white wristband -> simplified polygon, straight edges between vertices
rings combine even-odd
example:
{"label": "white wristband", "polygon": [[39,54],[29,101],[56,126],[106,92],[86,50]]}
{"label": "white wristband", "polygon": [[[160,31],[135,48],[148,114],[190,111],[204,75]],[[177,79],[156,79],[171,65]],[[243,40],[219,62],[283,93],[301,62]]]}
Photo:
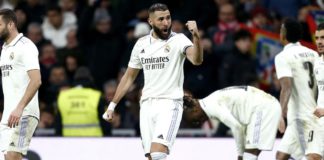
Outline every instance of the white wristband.
{"label": "white wristband", "polygon": [[113,112],[117,104],[113,102],[110,102],[110,103],[107,110],[112,110]]}

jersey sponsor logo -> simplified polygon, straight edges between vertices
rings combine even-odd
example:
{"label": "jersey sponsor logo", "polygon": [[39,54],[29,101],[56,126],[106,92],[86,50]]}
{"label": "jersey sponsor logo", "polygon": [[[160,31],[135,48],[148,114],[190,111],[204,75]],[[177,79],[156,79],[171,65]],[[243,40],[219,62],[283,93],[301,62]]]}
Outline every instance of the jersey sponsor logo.
{"label": "jersey sponsor logo", "polygon": [[145,53],[145,50],[143,48],[140,53]]}
{"label": "jersey sponsor logo", "polygon": [[155,57],[145,58],[141,58],[141,62],[145,69],[145,70],[149,70],[164,69],[166,65],[165,63],[169,62],[169,57],[165,56],[166,57]]}
{"label": "jersey sponsor logo", "polygon": [[10,70],[14,69],[13,68],[12,65],[3,65],[1,66],[0,67],[0,68],[2,72],[2,77],[6,77],[10,75]]}

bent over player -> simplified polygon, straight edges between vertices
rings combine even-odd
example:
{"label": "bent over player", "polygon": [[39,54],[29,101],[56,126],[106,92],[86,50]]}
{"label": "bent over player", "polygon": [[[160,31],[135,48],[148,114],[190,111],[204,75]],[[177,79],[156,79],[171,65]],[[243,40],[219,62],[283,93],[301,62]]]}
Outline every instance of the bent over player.
{"label": "bent over player", "polygon": [[184,110],[191,120],[196,121],[202,121],[207,120],[207,118],[219,120],[229,127],[233,133],[236,142],[239,159],[250,160],[256,160],[262,150],[272,150],[281,116],[281,111],[279,102],[272,96],[256,88],[249,86],[233,86],[216,91],[202,99],[195,99],[190,96],[184,96]]}

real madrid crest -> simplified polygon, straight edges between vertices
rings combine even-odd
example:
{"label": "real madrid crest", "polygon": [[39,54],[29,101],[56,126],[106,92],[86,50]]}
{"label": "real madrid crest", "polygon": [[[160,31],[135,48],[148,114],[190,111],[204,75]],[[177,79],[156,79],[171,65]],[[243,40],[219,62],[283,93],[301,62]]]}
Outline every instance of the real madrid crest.
{"label": "real madrid crest", "polygon": [[168,53],[170,50],[170,46],[168,45],[166,45],[164,51],[166,53]]}
{"label": "real madrid crest", "polygon": [[15,59],[14,58],[14,52],[11,52],[9,58],[11,60]]}

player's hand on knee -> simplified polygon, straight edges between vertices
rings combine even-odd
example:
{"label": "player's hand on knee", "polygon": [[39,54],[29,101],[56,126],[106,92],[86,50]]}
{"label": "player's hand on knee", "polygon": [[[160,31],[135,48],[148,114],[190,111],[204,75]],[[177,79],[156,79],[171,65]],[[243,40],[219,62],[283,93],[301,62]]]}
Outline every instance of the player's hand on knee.
{"label": "player's hand on knee", "polygon": [[278,129],[280,133],[284,133],[286,128],[286,125],[283,117],[281,117],[280,120]]}
{"label": "player's hand on knee", "polygon": [[186,25],[189,31],[190,31],[193,36],[199,36],[199,34],[197,26],[196,21],[187,21]]}

